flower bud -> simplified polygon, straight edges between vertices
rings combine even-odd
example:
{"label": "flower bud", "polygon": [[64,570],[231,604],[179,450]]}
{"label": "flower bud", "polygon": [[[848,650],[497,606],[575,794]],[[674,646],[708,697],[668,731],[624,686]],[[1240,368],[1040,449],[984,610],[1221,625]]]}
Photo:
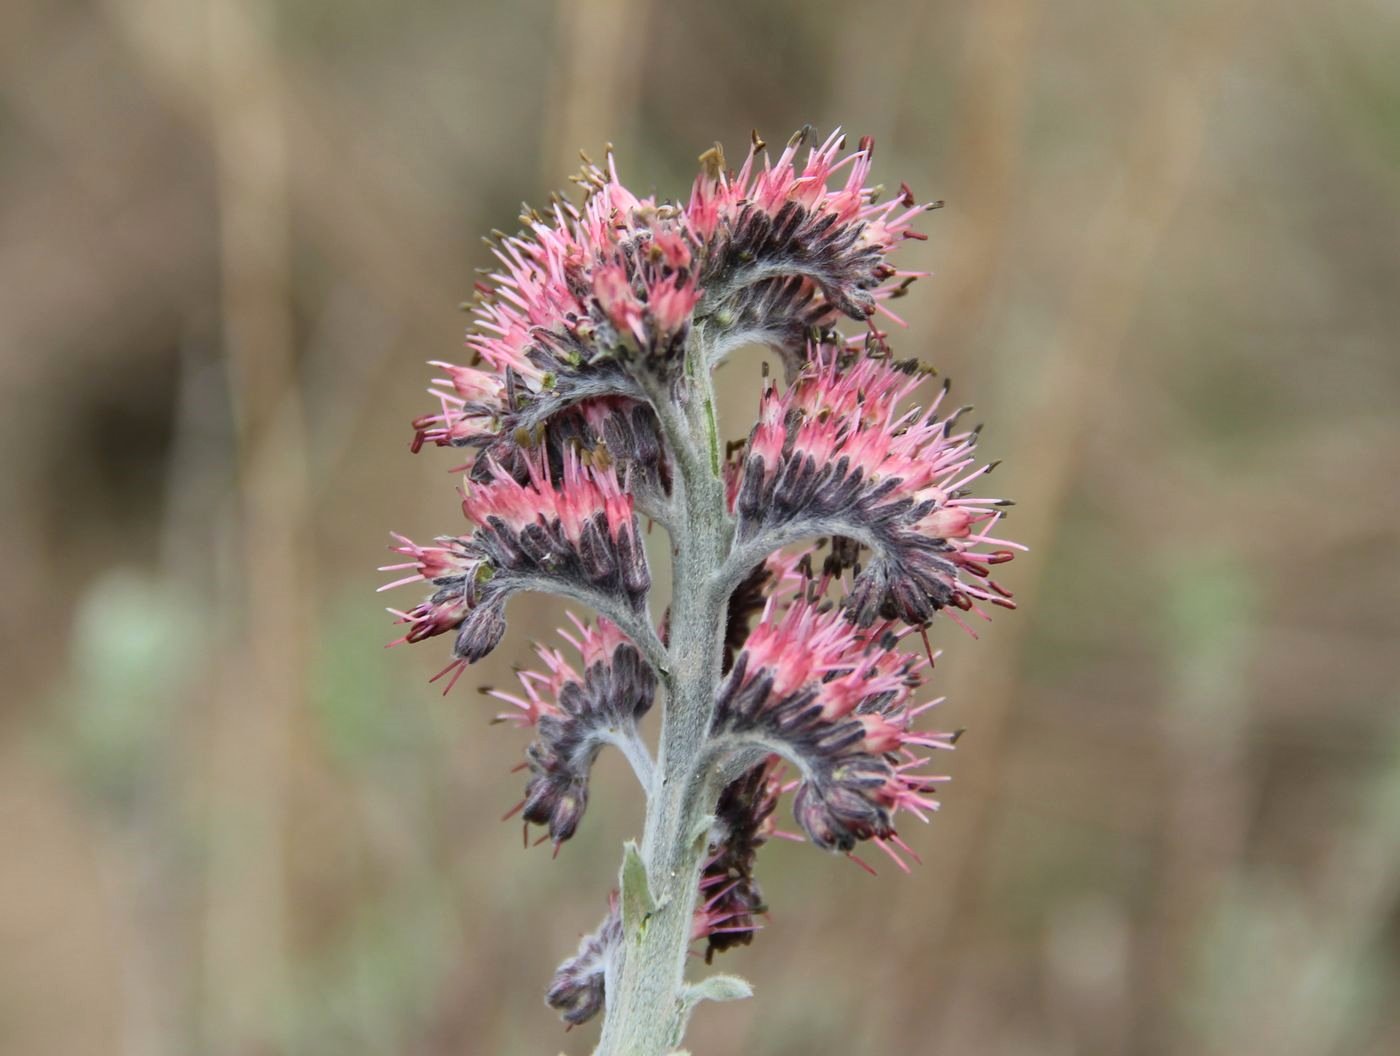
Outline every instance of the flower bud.
{"label": "flower bud", "polygon": [[621,941],[622,929],[621,916],[615,896],[610,902],[609,912],[598,929],[581,940],[576,955],[559,966],[546,993],[546,1003],[561,1013],[562,1018],[571,1025],[583,1024],[603,1009],[605,1000],[605,979],[608,965]]}

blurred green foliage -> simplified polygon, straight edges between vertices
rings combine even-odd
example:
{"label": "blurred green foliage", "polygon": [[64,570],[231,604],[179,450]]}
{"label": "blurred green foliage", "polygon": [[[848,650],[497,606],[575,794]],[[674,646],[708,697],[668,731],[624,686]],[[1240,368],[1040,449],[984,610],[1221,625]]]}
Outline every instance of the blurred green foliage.
{"label": "blurred green foliage", "polygon": [[129,569],[109,572],[94,582],[74,614],[67,683],[60,692],[61,731],[58,740],[74,778],[98,800],[120,811],[162,778],[157,768],[169,749],[182,706],[188,706],[191,683],[206,647],[197,605],[177,587]]}

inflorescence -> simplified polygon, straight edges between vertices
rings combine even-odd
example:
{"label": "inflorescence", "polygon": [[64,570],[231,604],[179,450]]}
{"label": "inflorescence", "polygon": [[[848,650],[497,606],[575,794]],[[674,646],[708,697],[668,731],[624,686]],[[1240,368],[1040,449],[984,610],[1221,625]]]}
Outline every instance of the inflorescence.
{"label": "inflorescence", "polygon": [[[919,729],[915,720],[936,702],[921,694],[932,663],[926,628],[940,612],[960,622],[1013,602],[992,573],[1021,547],[999,537],[1007,501],[980,494],[989,466],[976,459],[978,428],[965,428],[926,368],[895,359],[876,321],[916,276],[888,262],[923,210],[905,185],[890,198],[870,183],[871,141],[846,154],[840,134],[806,150],[802,132],[772,161],[757,136],[738,171],[729,170],[719,147],[705,154],[688,202],[638,198],[620,183],[612,156],[581,171],[582,204],[556,199],[545,213],[526,211],[520,234],[493,238],[497,266],[478,285],[466,367],[439,362],[433,409],[415,421],[414,451],[432,444],[464,451],[462,509],[470,528],[426,546],[395,536],[405,582],[427,583],[425,599],[397,615],[406,641],[453,635],[448,685],[499,644],[506,630],[506,600],[519,590],[558,593],[599,613],[561,633],[569,649],[538,646],[540,669],[519,672],[519,688],[486,690],[507,707],[499,719],[531,731],[524,796],[515,810],[557,847],[575,835],[586,810],[592,763],[609,744],[622,750],[651,796],[658,788],[639,724],[667,683],[667,650],[687,629],[648,612],[651,579],[641,526],[652,519],[674,533],[687,530],[679,493],[689,453],[719,476],[728,555],[714,574],[723,645],[717,650],[704,759],[727,776],[714,801],[696,887],[691,940],[706,942],[706,957],[751,940],[767,907],[754,873],[757,850],[774,835],[787,835],[848,856],[867,842],[904,867],[914,853],[900,835],[901,818],[926,819],[938,807],[930,758],[953,747],[955,732]],[[765,380],[751,433],[722,457],[678,450],[667,407],[695,399],[695,371],[710,373],[733,351],[761,345],[782,364],[786,381]],[[601,1010],[623,926],[615,895],[603,923],[559,969],[546,997],[571,1025]],[[796,833],[780,833],[775,809],[789,795]],[[861,325],[855,337],[837,330],[848,319]]]}

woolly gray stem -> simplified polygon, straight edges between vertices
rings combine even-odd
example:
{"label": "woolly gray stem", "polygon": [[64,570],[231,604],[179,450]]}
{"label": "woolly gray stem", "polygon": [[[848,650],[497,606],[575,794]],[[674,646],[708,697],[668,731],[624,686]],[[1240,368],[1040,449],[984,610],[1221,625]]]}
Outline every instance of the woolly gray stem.
{"label": "woolly gray stem", "polygon": [[702,861],[708,846],[711,816],[722,787],[706,765],[708,734],[720,673],[727,594],[715,589],[715,574],[729,549],[732,531],[720,469],[711,384],[702,340],[698,334],[688,352],[686,376],[673,391],[650,393],[676,463],[673,597],[670,620],[668,699],[663,713],[658,758],[649,793],[641,851],[650,910],[638,926],[627,928],[608,975],[604,1024],[596,1056],[661,1056],[678,1046],[686,1014],[684,974]]}

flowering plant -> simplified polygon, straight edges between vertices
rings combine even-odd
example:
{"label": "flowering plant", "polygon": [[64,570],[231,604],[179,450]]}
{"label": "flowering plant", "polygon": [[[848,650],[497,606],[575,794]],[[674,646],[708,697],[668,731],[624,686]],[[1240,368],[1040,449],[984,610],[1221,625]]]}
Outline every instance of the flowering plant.
{"label": "flowering plant", "polygon": [[[894,358],[873,318],[916,277],[887,260],[922,210],[906,187],[888,201],[869,183],[871,141],[845,156],[839,133],[800,157],[805,130],[772,162],[757,137],[740,169],[728,171],[720,147],[706,153],[687,204],[638,199],[619,182],[610,152],[604,168],[585,164],[581,206],[556,199],[548,215],[527,212],[523,233],[495,240],[498,267],[478,288],[470,367],[440,364],[436,411],[416,420],[415,451],[429,443],[468,451],[461,505],[472,530],[422,546],[396,536],[408,582],[427,582],[431,593],[399,616],[408,642],[453,633],[448,686],[503,639],[507,599],[519,591],[545,591],[585,604],[597,617],[560,632],[569,650],[538,646],[541,669],[521,672],[518,691],[490,690],[507,708],[500,718],[533,731],[520,814],[558,847],[576,834],[587,808],[590,768],[607,745],[622,750],[647,796],[641,844],[629,842],[603,923],[556,972],[546,999],[572,1025],[604,1012],[600,1055],[655,1056],[675,1050],[697,1002],[748,996],[747,983],[728,975],[687,982],[687,951],[699,941],[713,954],[750,941],[766,904],[754,872],[757,850],[775,834],[777,801],[789,792],[799,839],[850,857],[867,842],[906,867],[898,819],[936,810],[930,756],[953,747],[955,733],[916,730],[920,687],[934,657],[899,648],[942,611],[955,619],[1013,603],[991,574],[1018,546],[995,537],[1006,501],[975,496],[977,432],[942,410],[946,385],[919,407],[928,370]],[[759,344],[781,359],[787,384],[765,381],[756,422],[745,443],[721,442],[711,376],[729,354]],[[641,520],[660,524],[672,539],[673,597],[658,626],[647,606],[651,582]],[[638,726],[664,690],[655,759]],[[855,338],[835,330],[843,317],[866,324]]]}

